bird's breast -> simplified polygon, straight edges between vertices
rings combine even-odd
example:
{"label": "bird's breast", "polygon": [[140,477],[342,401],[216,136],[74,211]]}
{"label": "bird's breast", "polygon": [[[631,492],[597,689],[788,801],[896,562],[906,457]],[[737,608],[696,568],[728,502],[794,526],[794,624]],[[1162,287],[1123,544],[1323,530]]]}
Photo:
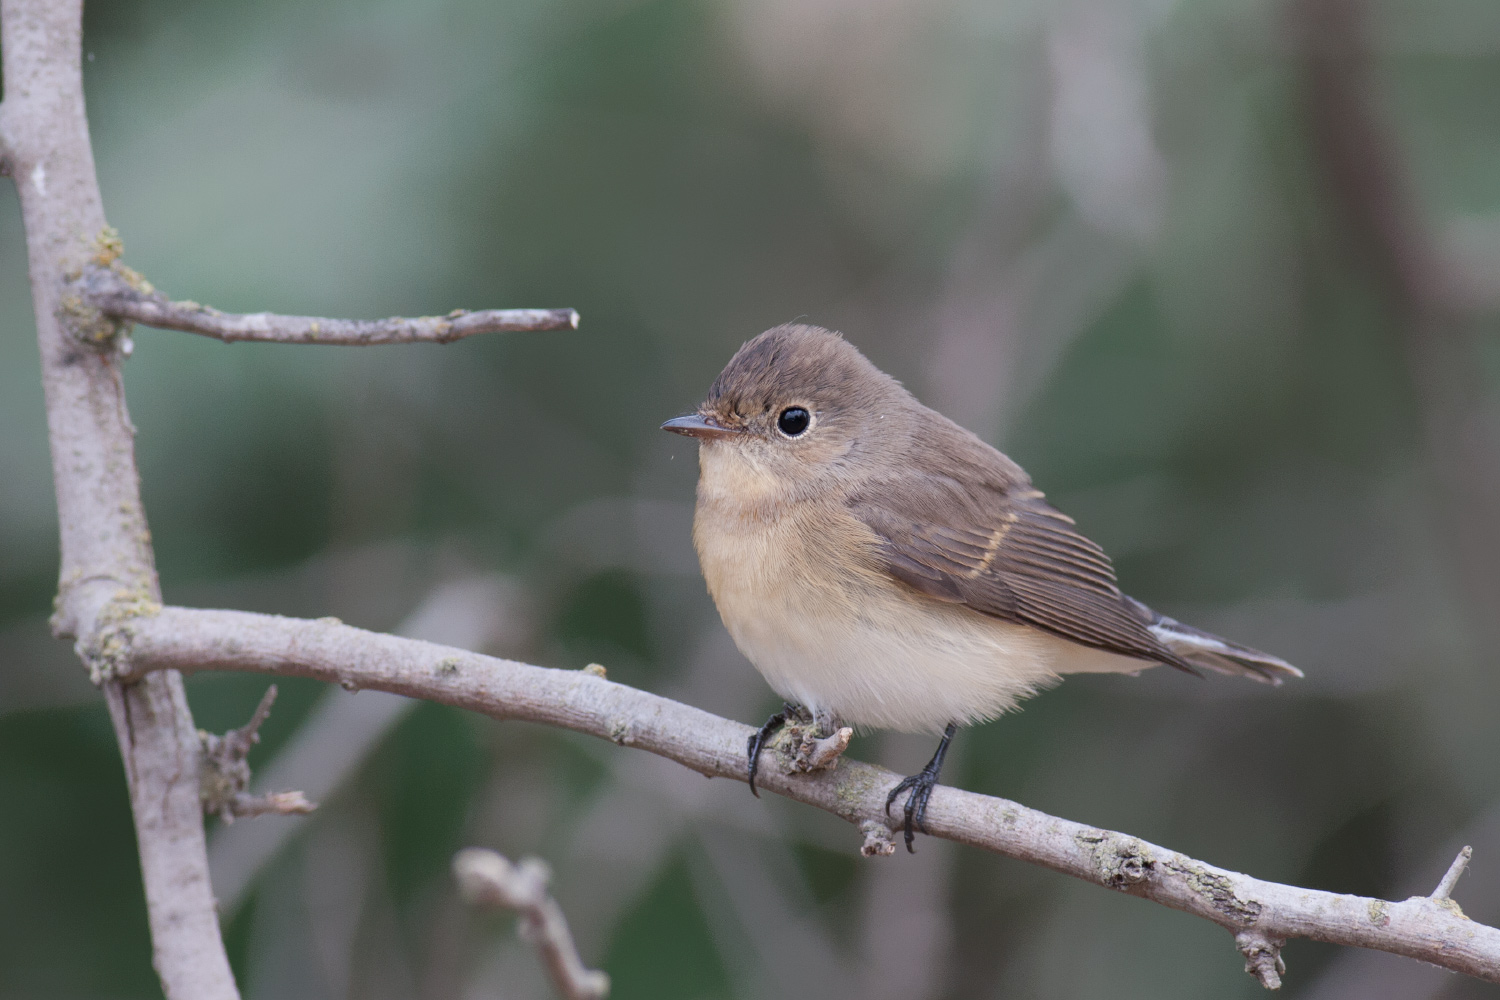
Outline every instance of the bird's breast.
{"label": "bird's breast", "polygon": [[860,595],[879,583],[871,556],[876,540],[868,528],[842,511],[810,503],[791,504],[778,509],[748,509],[737,505],[699,502],[695,517],[694,539],[708,588],[735,638],[756,633],[783,635],[814,621],[825,629],[840,622],[851,622],[863,614]]}
{"label": "bird's breast", "polygon": [[947,723],[991,718],[1052,678],[1036,633],[925,597],[889,577],[879,565],[877,536],[836,501],[745,505],[700,490],[693,535],[709,590],[736,645],[781,696],[816,710],[828,710],[853,725],[939,733]]}

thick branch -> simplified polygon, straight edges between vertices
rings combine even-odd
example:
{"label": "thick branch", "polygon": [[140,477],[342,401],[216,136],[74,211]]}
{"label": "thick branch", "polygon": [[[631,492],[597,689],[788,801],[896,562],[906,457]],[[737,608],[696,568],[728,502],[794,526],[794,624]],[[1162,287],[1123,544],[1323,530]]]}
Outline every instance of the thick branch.
{"label": "thick branch", "polygon": [[[25,232],[60,525],[61,566],[55,630],[78,638],[83,652],[114,624],[160,597],[138,484],[131,428],[125,408],[118,342],[85,343],[67,296],[68,276],[81,273],[106,227],[88,134],[81,78],[81,0],[0,0],[0,23],[5,99],[0,109],[0,154],[17,185]],[[237,1000],[238,995],[220,937],[207,866],[198,787],[198,738],[178,674],[168,671],[137,684],[107,686],[105,692],[124,763],[135,824],[156,966],[168,1000]]]}
{"label": "thick branch", "polygon": [[609,995],[609,978],[605,973],[587,968],[582,962],[562,910],[547,890],[551,872],[546,863],[536,858],[526,858],[516,865],[496,852],[480,848],[468,848],[455,855],[452,868],[464,897],[472,903],[505,908],[520,913],[522,937],[536,947],[559,994],[568,1000],[601,1000]]}
{"label": "thick branch", "polygon": [[[471,709],[499,719],[517,719],[558,726],[651,751],[709,776],[745,780],[746,726],[673,701],[609,681],[590,672],[548,669],[348,627],[332,619],[309,621],[246,613],[167,607],[122,624],[101,671],[129,677],[156,670],[227,670],[310,677],[354,689],[372,688]],[[1039,865],[1205,918],[1235,934],[1249,966],[1269,986],[1279,974],[1279,943],[1297,937],[1392,952],[1500,983],[1500,930],[1468,921],[1452,902],[1420,897],[1394,902],[1279,885],[1211,866],[1137,838],[1053,817],[1006,800],[940,787],[931,798],[926,824],[931,834]],[[873,828],[886,824],[885,795],[899,778],[888,771],[841,757],[833,769],[806,775],[764,769],[763,787],[842,817],[865,833],[867,853],[883,854]]]}
{"label": "thick branch", "polygon": [[478,334],[576,329],[580,319],[573,309],[523,309],[470,311],[456,310],[444,316],[356,320],[280,315],[270,313],[230,314],[194,302],[170,300],[137,275],[107,259],[93,262],[84,270],[76,289],[82,303],[110,316],[159,328],[195,333],[228,342],[243,341],[354,346],[428,342],[447,343]]}

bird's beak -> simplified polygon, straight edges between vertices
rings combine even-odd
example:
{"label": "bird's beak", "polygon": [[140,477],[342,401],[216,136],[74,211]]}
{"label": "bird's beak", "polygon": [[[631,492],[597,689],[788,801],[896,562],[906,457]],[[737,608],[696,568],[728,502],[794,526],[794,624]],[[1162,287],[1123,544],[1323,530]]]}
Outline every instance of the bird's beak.
{"label": "bird's beak", "polygon": [[704,439],[721,439],[737,437],[745,433],[741,429],[722,426],[708,418],[695,414],[672,418],[661,425],[661,429],[682,435]]}

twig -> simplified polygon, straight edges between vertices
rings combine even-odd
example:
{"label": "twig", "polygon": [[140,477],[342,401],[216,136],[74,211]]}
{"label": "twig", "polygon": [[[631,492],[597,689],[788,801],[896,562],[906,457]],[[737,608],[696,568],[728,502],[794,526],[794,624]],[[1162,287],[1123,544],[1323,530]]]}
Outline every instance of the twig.
{"label": "twig", "polygon": [[84,269],[76,290],[83,303],[112,317],[154,327],[194,333],[227,342],[241,341],[359,346],[405,343],[448,343],[474,335],[498,332],[532,332],[578,328],[579,316],[573,309],[456,310],[444,316],[355,320],[283,315],[268,313],[230,314],[190,301],[172,301],[135,274],[113,262],[94,261]]}
{"label": "twig", "polygon": [[308,814],[316,809],[316,804],[307,800],[302,792],[296,791],[251,795],[246,791],[252,775],[246,759],[252,747],[259,742],[258,730],[267,718],[277,695],[277,687],[273,684],[268,687],[248,724],[220,735],[199,731],[203,751],[200,757],[200,793],[205,814],[218,815],[226,825],[239,818],[270,814],[289,815]]}
{"label": "twig", "polygon": [[246,818],[264,815],[306,815],[316,810],[317,804],[307,800],[303,792],[294,790],[260,795],[236,794],[229,803],[227,811],[219,812],[227,825],[234,818]]}
{"label": "twig", "polygon": [[860,850],[863,855],[867,857],[889,856],[895,853],[895,845],[892,839],[892,831],[886,823],[879,820],[866,820],[860,823],[859,828],[864,837]]}
{"label": "twig", "polygon": [[547,891],[551,871],[541,859],[526,858],[516,865],[495,851],[479,848],[466,848],[453,857],[453,870],[463,896],[471,903],[515,910],[521,917],[520,931],[523,938],[536,947],[559,994],[570,1000],[601,1000],[609,995],[610,984],[608,974],[587,968],[582,962],[562,911]]}
{"label": "twig", "polygon": [[1451,899],[1451,894],[1457,883],[1469,864],[1473,851],[1472,846],[1465,846],[1460,851],[1432,894],[1430,898],[1436,901],[1442,901]]}
{"label": "twig", "polygon": [[810,729],[802,734],[796,753],[791,762],[791,767],[794,772],[803,773],[826,769],[836,766],[837,761],[847,748],[853,736],[853,729],[849,727],[842,727],[830,735],[821,738],[815,737],[815,731]]}
{"label": "twig", "polygon": [[1281,956],[1281,949],[1285,943],[1284,939],[1271,938],[1260,931],[1241,931],[1234,940],[1245,959],[1245,971],[1254,977],[1267,990],[1278,990],[1281,986],[1281,976],[1286,974],[1287,968]]}
{"label": "twig", "polygon": [[[433,644],[364,631],[330,620],[310,621],[239,612],[166,608],[130,621],[116,633],[112,657],[98,669],[125,678],[160,669],[243,671],[305,677],[416,697],[477,711],[501,719],[519,719],[562,727],[649,751],[711,776],[745,780],[744,748],[750,728],[697,709],[580,671],[546,669]],[[1054,817],[1006,800],[940,787],[932,795],[926,822],[931,834],[1028,862],[1200,916],[1238,934],[1251,931],[1261,952],[1277,940],[1304,938],[1386,951],[1419,959],[1492,982],[1500,982],[1500,930],[1470,921],[1427,896],[1393,902],[1272,883],[1215,867],[1130,836]],[[899,776],[843,756],[832,770],[789,776],[776,767],[762,773],[764,785],[779,794],[827,810],[860,828],[871,853],[882,853],[879,833],[868,823],[882,823],[885,796]]]}
{"label": "twig", "polygon": [[259,729],[267,719],[278,695],[278,687],[272,683],[266,690],[246,726],[228,731],[219,738],[226,753],[243,760],[253,746],[259,742]]}

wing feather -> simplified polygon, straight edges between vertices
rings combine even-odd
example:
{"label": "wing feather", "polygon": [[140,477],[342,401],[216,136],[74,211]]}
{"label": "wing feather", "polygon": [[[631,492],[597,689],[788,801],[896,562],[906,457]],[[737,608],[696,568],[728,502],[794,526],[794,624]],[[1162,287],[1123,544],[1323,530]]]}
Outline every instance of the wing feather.
{"label": "wing feather", "polygon": [[869,484],[849,499],[849,510],[880,537],[879,553],[887,573],[917,590],[941,601],[961,604],[993,617],[1033,626],[1082,645],[1198,672],[1152,633],[1150,612],[1120,592],[1110,560],[1099,546],[1078,532],[1069,518],[1052,508],[1027,481],[999,482],[993,476],[979,489],[964,489],[954,478],[913,473],[886,482]]}

